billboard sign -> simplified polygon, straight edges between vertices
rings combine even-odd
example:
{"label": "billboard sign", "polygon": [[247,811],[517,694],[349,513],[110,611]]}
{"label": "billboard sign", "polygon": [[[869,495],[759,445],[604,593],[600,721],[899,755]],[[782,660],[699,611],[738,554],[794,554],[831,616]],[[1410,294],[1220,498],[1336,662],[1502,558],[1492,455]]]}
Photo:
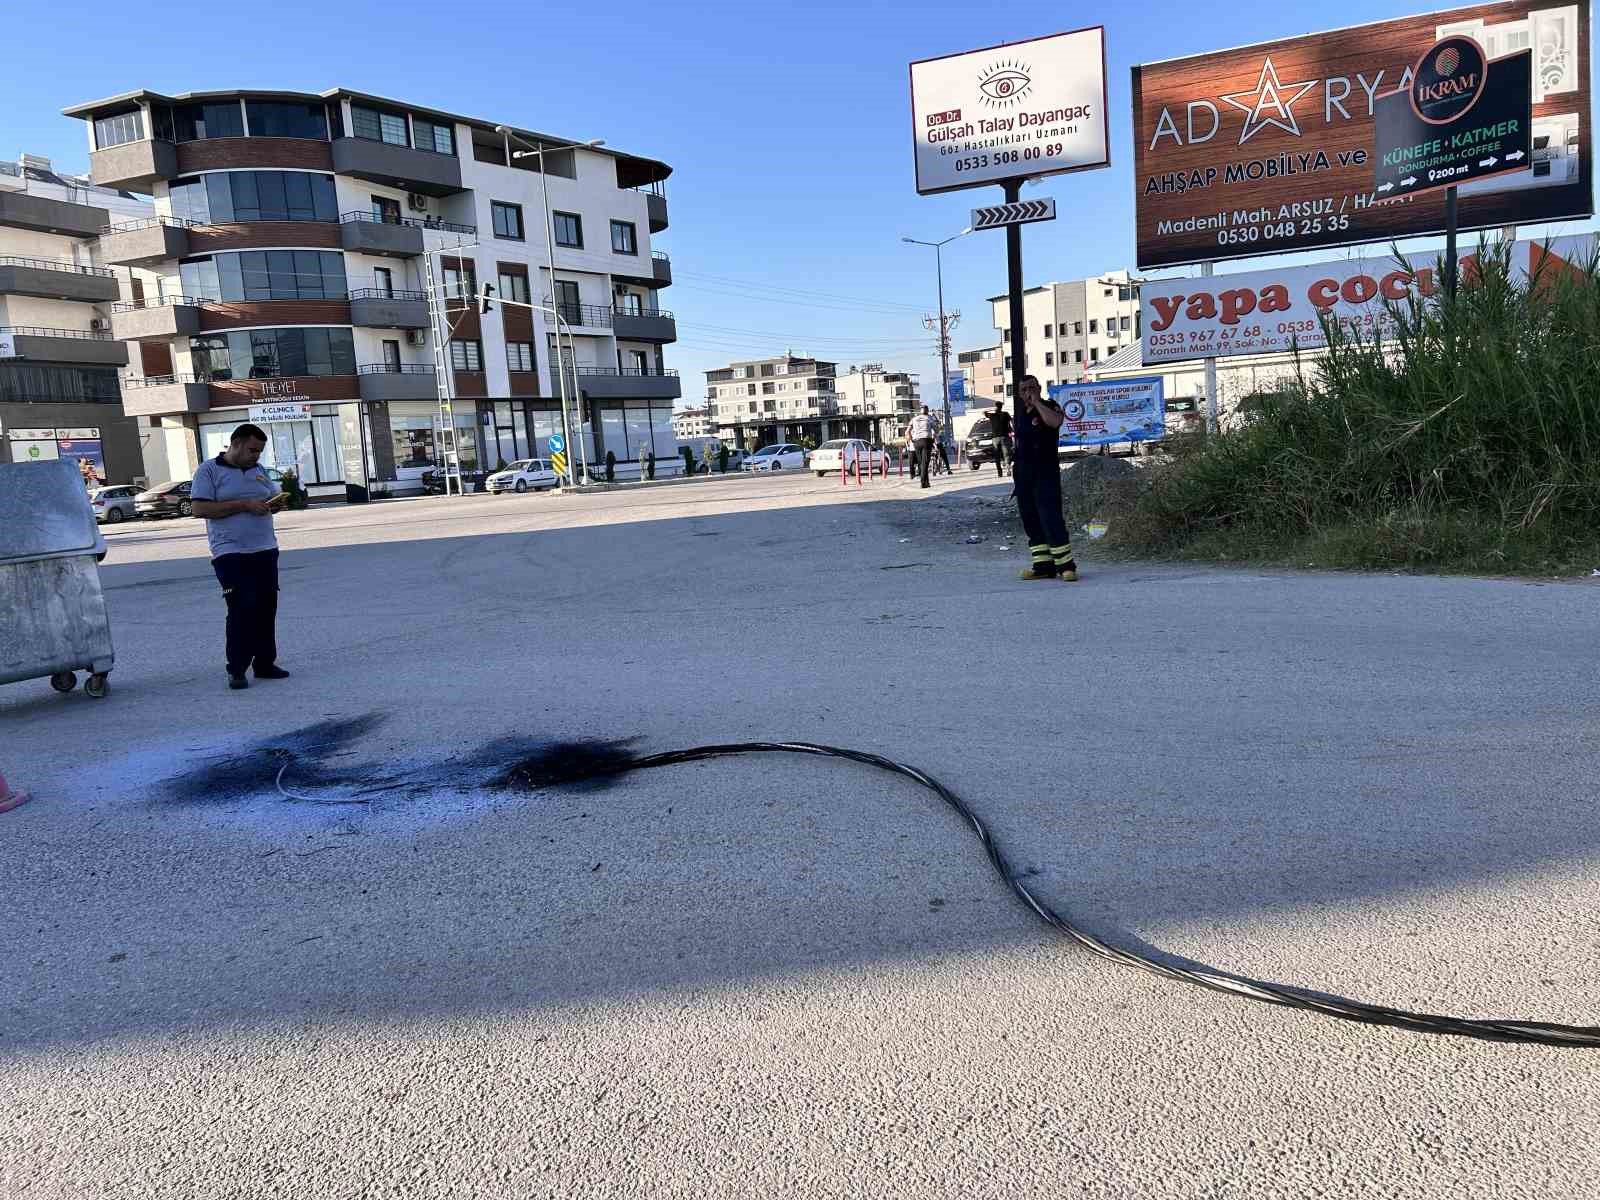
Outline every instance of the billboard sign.
{"label": "billboard sign", "polygon": [[1454,34],[1431,47],[1414,69],[1410,87],[1377,98],[1375,106],[1375,193],[1385,201],[1528,169],[1531,146],[1531,50],[1490,61],[1472,38]]}
{"label": "billboard sign", "polygon": [[[1391,335],[1394,327],[1389,306],[1429,299],[1443,292],[1443,273],[1432,255],[1418,255],[1403,263],[1390,255],[1276,268],[1224,276],[1145,281],[1141,289],[1142,359],[1147,366],[1212,357],[1280,353],[1326,346],[1324,317],[1337,322],[1348,331],[1366,337]],[[1518,280],[1552,281],[1561,271],[1583,274],[1600,250],[1600,241],[1590,234],[1548,240],[1519,242],[1512,247],[1512,272]],[[1463,278],[1472,279],[1477,255],[1468,252],[1460,259]]]}
{"label": "billboard sign", "polygon": [[1049,386],[1049,396],[1062,407],[1065,417],[1058,434],[1058,447],[1075,447],[1158,439],[1165,435],[1164,380],[1157,376],[1103,382],[1055,384]]}
{"label": "billboard sign", "polygon": [[1428,235],[1443,230],[1445,198],[1441,191],[1385,203],[1374,189],[1377,98],[1410,90],[1424,55],[1436,42],[1459,35],[1474,41],[1490,61],[1530,49],[1530,149],[1515,172],[1461,185],[1458,227],[1476,229],[1585,217],[1593,213],[1589,66],[1590,8],[1589,1],[1512,0],[1294,38],[1133,68],[1137,263],[1141,269]]}
{"label": "billboard sign", "polygon": [[910,78],[916,188],[921,195],[1109,165],[1104,30],[1092,28],[910,63]]}

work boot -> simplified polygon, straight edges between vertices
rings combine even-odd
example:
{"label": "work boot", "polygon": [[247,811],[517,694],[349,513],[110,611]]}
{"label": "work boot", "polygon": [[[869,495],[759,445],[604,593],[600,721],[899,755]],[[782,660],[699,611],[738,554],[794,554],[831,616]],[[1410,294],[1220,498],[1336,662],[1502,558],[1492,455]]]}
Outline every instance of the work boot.
{"label": "work boot", "polygon": [[270,664],[264,667],[257,666],[254,672],[257,680],[275,680],[288,678],[291,674],[284,669],[275,665]]}
{"label": "work boot", "polygon": [[245,675],[242,673],[230,673],[228,686],[232,690],[241,690],[248,687],[248,681]]}

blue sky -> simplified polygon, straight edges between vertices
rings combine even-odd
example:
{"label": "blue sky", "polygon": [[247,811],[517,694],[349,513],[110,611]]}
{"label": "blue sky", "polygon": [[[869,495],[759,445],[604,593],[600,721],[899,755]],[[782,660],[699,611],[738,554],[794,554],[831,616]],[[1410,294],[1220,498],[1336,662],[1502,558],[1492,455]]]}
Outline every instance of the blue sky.
{"label": "blue sky", "polygon": [[[766,5],[707,0],[695,4],[610,2],[597,6],[322,3],[168,5],[142,9],[91,1],[70,11],[82,29],[64,41],[59,12],[39,2],[12,6],[0,93],[8,152],[46,153],[67,169],[87,168],[82,124],[58,115],[65,105],[143,86],[165,91],[258,86],[312,91],[342,85],[582,139],[593,137],[673,164],[667,187],[671,227],[653,243],[673,256],[675,283],[661,299],[678,317],[680,340],[667,359],[684,373],[684,402],[703,399],[703,371],[734,359],[793,349],[848,364],[875,361],[922,373],[925,397],[937,397],[938,361],[921,317],[934,306],[933,251],[900,243],[903,234],[936,241],[965,226],[971,206],[998,202],[998,187],[923,198],[914,191],[907,86],[908,61],[1103,22],[1107,28],[1113,166],[1054,179],[1029,193],[1056,197],[1059,220],[1026,228],[1025,260],[1029,285],[1134,266],[1129,71],[1133,64],[1447,7],[1443,4],[1350,0],[1334,8],[1241,0],[1222,6],[1151,0],[1100,8],[962,3]],[[963,313],[953,340],[958,350],[995,341],[985,297],[1005,290],[1004,235],[989,233],[963,237],[944,251],[946,305]]]}

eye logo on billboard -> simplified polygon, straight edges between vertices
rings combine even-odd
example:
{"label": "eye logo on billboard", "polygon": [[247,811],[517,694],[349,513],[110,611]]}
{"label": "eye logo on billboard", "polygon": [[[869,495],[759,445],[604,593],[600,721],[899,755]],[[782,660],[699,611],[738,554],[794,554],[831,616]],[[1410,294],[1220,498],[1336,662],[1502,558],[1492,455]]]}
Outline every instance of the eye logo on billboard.
{"label": "eye logo on billboard", "polygon": [[1254,135],[1269,127],[1275,127],[1297,138],[1302,134],[1293,112],[1293,104],[1317,85],[1321,80],[1300,81],[1292,84],[1281,84],[1271,58],[1266,57],[1257,86],[1251,91],[1220,95],[1224,102],[1247,113],[1238,144],[1242,145]]}
{"label": "eye logo on billboard", "polygon": [[1428,51],[1416,67],[1410,89],[1411,106],[1417,117],[1431,125],[1447,124],[1466,114],[1483,94],[1487,80],[1487,58],[1483,49],[1472,38],[1457,35],[1446,39]]}
{"label": "eye logo on billboard", "polygon": [[1028,73],[1030,67],[1015,60],[1008,60],[991,65],[979,75],[978,84],[984,105],[994,108],[1008,108],[1022,101],[1031,89],[1033,81]]}

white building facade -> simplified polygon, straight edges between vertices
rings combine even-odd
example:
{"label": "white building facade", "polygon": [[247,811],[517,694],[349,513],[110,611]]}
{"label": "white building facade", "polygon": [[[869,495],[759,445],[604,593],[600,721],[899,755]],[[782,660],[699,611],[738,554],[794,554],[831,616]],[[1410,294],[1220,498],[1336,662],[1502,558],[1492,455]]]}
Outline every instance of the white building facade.
{"label": "white building facade", "polygon": [[[1024,293],[1024,370],[1037,376],[1043,385],[1080,381],[1087,370],[1140,339],[1139,282],[1123,269],[1088,279],[1052,283],[1029,289]],[[1003,395],[1010,396],[1013,347],[1008,296],[990,297],[994,326],[1001,332]]]}
{"label": "white building facade", "polygon": [[[648,445],[667,471],[677,455],[671,408],[682,388],[663,356],[677,329],[657,297],[671,281],[670,261],[649,240],[667,227],[663,162],[342,89],[313,94],[239,91],[163,95],[140,91],[68,109],[88,125],[94,179],[154,196],[155,221],[114,223],[100,245],[106,261],[145,269],[156,282],[112,311],[113,333],[137,351],[123,389],[126,410],[149,422],[177,478],[220,450],[233,426],[253,416],[269,428],[268,464],[296,470],[314,498],[415,490],[453,454],[469,480],[519,458],[549,455],[550,437],[562,432],[576,462],[635,459]],[[450,396],[453,428],[445,428],[440,390]],[[511,157],[524,147],[543,148],[543,156]],[[443,311],[429,310],[430,279]]]}
{"label": "white building facade", "polygon": [[88,484],[124,483],[148,479],[140,428],[122,412],[118,375],[128,362],[128,348],[111,333],[111,310],[117,302],[132,293],[138,272],[107,265],[98,252],[98,237],[108,223],[149,217],[154,207],[134,195],[95,185],[85,177],[57,172],[48,158],[24,154],[15,162],[0,162],[0,462],[71,458],[78,461]]}

